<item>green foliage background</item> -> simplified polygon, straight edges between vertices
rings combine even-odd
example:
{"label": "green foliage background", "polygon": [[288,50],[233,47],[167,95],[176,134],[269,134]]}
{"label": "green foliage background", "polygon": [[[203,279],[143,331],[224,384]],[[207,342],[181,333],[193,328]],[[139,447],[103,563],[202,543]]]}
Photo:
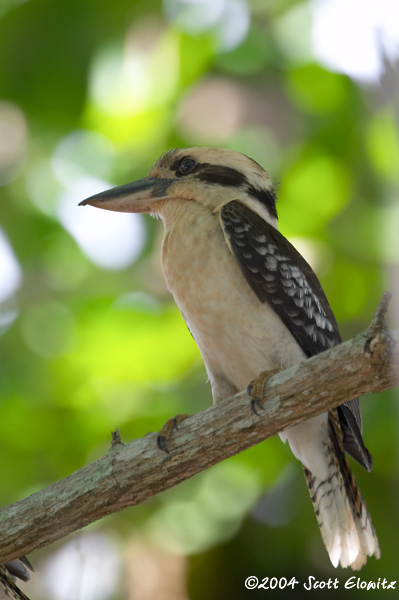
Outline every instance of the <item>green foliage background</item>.
{"label": "green foliage background", "polygon": [[[328,71],[311,59],[295,60],[295,54],[310,37],[307,31],[290,28],[290,14],[306,15],[306,2],[251,1],[252,22],[246,40],[229,52],[221,52],[216,31],[192,34],[167,21],[160,0],[4,1],[0,9],[0,109],[11,109],[23,138],[18,151],[1,165],[0,225],[23,271],[22,285],[1,307],[0,370],[0,503],[9,504],[63,477],[107,451],[111,432],[118,424],[124,442],[160,429],[165,420],[176,413],[200,411],[212,402],[200,355],[163,283],[158,260],[163,225],[144,216],[145,242],[136,262],[122,269],[107,270],[93,263],[63,225],[57,207],[70,182],[81,176],[101,177],[115,185],[143,177],[161,152],[174,146],[217,145],[243,151],[263,165],[278,184],[280,231],[308,252],[334,309],[344,340],[368,326],[383,289],[397,290],[390,322],[397,327],[399,235],[397,132],[390,98],[381,87],[362,87],[345,76]],[[272,439],[143,504],[91,527],[109,533],[123,553],[131,538],[188,556],[186,598],[263,598],[266,591],[245,591],[244,580],[248,575],[326,579],[337,576],[342,584],[333,598],[364,596],[365,591],[342,589],[349,573],[333,569],[325,553],[299,465],[279,439]],[[374,471],[369,475],[355,465],[356,476],[378,532],[382,553],[381,561],[370,560],[361,573],[362,580],[398,579],[398,409],[394,391],[362,399],[365,441],[374,456]],[[130,52],[136,62],[127,83],[123,76],[123,64]],[[35,564],[45,564],[50,548],[31,557]],[[127,598],[126,586],[122,580],[113,598]],[[63,178],[55,166],[60,155],[63,162]],[[294,597],[286,588],[275,597]],[[390,592],[375,592],[374,597],[386,597]]]}

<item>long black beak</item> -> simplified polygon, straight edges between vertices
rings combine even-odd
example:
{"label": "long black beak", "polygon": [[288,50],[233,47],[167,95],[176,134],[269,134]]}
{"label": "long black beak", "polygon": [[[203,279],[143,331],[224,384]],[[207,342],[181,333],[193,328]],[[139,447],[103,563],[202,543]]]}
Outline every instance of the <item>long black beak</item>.
{"label": "long black beak", "polygon": [[173,180],[153,178],[147,177],[134,182],[130,183],[110,189],[90,197],[79,203],[79,206],[84,205],[89,205],[108,210],[121,212],[140,213],[147,213],[152,212],[152,206],[158,201],[168,198],[168,189],[174,182]]}

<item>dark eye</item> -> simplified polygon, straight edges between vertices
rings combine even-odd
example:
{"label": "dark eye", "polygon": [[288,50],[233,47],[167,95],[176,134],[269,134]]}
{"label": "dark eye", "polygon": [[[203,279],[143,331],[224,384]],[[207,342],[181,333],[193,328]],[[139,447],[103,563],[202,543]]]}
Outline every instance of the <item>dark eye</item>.
{"label": "dark eye", "polygon": [[180,163],[178,170],[180,174],[185,175],[186,175],[190,173],[194,170],[197,165],[197,163],[194,159],[189,157],[184,157]]}

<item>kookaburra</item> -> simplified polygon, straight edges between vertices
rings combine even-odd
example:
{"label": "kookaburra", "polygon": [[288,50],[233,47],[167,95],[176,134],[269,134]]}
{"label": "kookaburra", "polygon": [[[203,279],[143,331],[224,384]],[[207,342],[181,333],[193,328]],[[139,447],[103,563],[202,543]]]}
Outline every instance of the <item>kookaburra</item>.
{"label": "kookaburra", "polygon": [[[203,147],[171,150],[162,155],[145,178],[98,194],[80,203],[115,211],[150,214],[161,217],[165,230],[162,252],[162,266],[167,285],[201,352],[211,384],[214,404],[243,390],[262,372],[286,369],[341,342],[337,323],[318,279],[306,261],[278,230],[275,192],[269,176],[258,163],[235,151]],[[280,433],[281,440],[288,441],[294,455],[301,461],[322,537],[333,565],[359,569],[370,555],[380,556],[378,541],[368,512],[345,456],[345,451],[370,472],[372,459],[362,440],[358,398],[341,406]]]}

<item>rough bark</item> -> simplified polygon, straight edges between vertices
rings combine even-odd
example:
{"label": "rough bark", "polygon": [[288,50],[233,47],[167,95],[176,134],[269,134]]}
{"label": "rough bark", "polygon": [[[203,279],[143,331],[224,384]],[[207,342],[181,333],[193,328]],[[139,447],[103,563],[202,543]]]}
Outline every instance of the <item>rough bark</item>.
{"label": "rough bark", "polygon": [[185,420],[174,433],[168,444],[169,454],[160,451],[156,444],[157,433],[151,433],[126,445],[120,442],[119,434],[115,433],[109,452],[103,457],[50,486],[0,511],[0,563],[31,552],[55,541],[103,517],[139,503],[156,494],[174,486],[197,473],[270,437],[291,426],[339,405],[343,402],[370,392],[377,393],[399,385],[399,330],[389,332],[384,325],[384,316],[391,296],[385,293],[369,328],[349,341],[269,378],[264,389],[263,410],[258,417],[251,412],[248,394],[244,391]]}

